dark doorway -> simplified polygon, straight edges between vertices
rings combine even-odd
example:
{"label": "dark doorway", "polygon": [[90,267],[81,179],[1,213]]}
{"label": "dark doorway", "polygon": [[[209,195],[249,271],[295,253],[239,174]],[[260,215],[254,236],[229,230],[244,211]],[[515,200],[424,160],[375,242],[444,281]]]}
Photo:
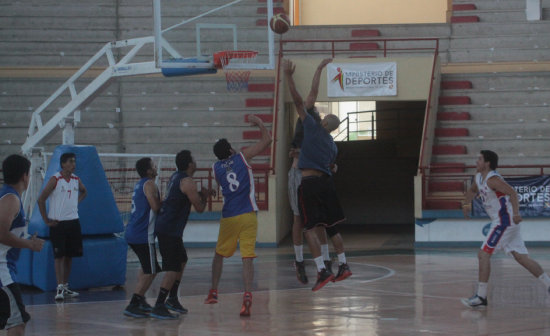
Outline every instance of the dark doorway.
{"label": "dark doorway", "polygon": [[[335,181],[339,196],[347,218],[347,226],[355,227],[354,232],[360,226],[379,231],[414,233],[414,191],[413,178],[416,174],[420,147],[425,109],[425,101],[401,101],[397,102],[376,102],[376,137],[371,140],[345,141],[337,142],[339,153],[337,162],[339,171],[335,175]],[[410,239],[415,239],[413,234]]]}

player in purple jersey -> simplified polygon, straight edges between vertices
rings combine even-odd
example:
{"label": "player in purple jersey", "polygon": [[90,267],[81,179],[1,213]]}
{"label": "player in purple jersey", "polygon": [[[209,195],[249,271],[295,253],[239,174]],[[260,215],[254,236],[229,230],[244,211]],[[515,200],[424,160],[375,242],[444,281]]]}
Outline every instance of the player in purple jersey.
{"label": "player in purple jersey", "polygon": [[213,149],[216,156],[219,160],[213,166],[215,177],[222,190],[224,201],[217,244],[212,266],[212,286],[205,301],[206,304],[214,304],[218,302],[218,286],[223,266],[223,258],[232,257],[239,243],[243,266],[244,295],[240,313],[241,316],[249,316],[252,302],[253,261],[256,256],[255,251],[255,245],[258,225],[256,215],[257,207],[254,192],[254,181],[251,167],[249,163],[251,159],[268,148],[271,143],[271,135],[257,116],[250,115],[248,120],[259,127],[261,134],[261,139],[255,144],[238,153],[234,150],[226,139],[222,139],[216,142]]}

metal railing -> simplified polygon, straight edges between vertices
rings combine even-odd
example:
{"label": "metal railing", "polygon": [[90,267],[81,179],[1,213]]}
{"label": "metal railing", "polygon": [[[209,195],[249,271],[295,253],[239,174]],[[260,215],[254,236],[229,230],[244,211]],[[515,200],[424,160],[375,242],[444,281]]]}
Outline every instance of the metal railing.
{"label": "metal railing", "polygon": [[[422,175],[422,208],[425,209],[427,201],[431,201],[436,200],[456,202],[458,210],[460,207],[460,203],[464,198],[466,192],[470,185],[476,173],[476,166],[472,165],[458,165],[454,166],[450,165],[441,166],[437,165],[432,165],[425,167],[420,167],[419,170]],[[516,177],[539,176],[550,174],[550,164],[544,165],[503,165],[498,167],[497,171],[504,177]],[[429,185],[434,182],[457,182],[463,184],[463,189],[458,191],[431,191]],[[438,172],[434,173],[430,170],[464,170],[464,173],[454,172]]]}
{"label": "metal railing", "polygon": [[[115,169],[106,169],[105,172],[108,182],[114,195],[118,208],[123,211],[131,204],[131,199],[134,185],[140,179],[133,168],[119,168]],[[208,198],[207,203],[207,211],[219,211],[223,202],[223,197],[220,188],[212,174],[212,170],[207,168],[198,168],[193,178],[197,185],[199,191],[201,187],[203,187],[216,190],[216,195]],[[268,183],[269,169],[254,169],[254,178],[256,202],[260,210],[268,210]],[[160,168],[158,184],[161,200],[166,193],[171,174],[175,171],[175,168]],[[125,173],[122,177],[119,173]]]}
{"label": "metal railing", "polygon": [[[360,133],[367,133],[366,137],[372,140],[376,139],[377,128],[376,121],[376,110],[371,110],[367,111],[350,112],[346,114],[349,115],[341,121],[339,125],[345,125],[343,129],[339,131],[337,135],[333,136],[335,141],[345,141],[358,140],[356,139],[351,139],[350,132],[358,136],[361,136]],[[370,120],[358,120],[361,119],[357,116],[367,113],[371,113]],[[351,120],[350,115],[356,115],[355,120]],[[356,131],[350,131],[351,128],[355,128]],[[365,127],[361,127],[361,125],[368,125]],[[355,125],[355,127],[350,126]]]}

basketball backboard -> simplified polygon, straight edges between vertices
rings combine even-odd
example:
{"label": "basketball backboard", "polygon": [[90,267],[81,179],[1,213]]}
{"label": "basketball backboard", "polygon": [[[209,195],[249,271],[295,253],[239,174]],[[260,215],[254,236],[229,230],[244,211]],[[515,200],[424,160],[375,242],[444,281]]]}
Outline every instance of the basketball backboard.
{"label": "basketball backboard", "polygon": [[[214,53],[227,50],[250,50],[259,52],[257,56],[252,62],[230,64],[226,69],[274,69],[274,34],[269,28],[269,21],[273,14],[273,0],[260,1],[256,0],[212,0],[208,1],[200,0],[153,0],[155,51],[155,63],[158,68],[183,68],[194,69],[214,68],[213,57]],[[275,11],[281,10],[276,7]]]}

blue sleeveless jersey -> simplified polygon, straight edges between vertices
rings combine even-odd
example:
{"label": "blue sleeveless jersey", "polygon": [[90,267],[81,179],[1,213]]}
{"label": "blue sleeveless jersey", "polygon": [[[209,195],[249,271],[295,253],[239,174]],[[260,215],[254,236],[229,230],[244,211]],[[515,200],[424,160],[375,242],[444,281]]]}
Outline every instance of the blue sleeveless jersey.
{"label": "blue sleeveless jersey", "polygon": [[125,238],[128,243],[135,244],[145,244],[149,242],[149,233],[151,233],[154,228],[154,213],[151,212],[151,208],[144,191],[144,184],[151,179],[147,177],[140,179],[136,184],[132,196],[132,203],[131,216],[126,228],[125,234]]}
{"label": "blue sleeveless jersey", "polygon": [[182,237],[184,229],[190,213],[191,203],[188,198],[180,189],[180,181],[188,176],[184,171],[177,171],[171,176],[166,197],[163,201],[158,215],[156,220],[155,229],[155,234],[160,233],[171,236]]}
{"label": "blue sleeveless jersey", "polygon": [[227,218],[254,211],[258,211],[255,199],[254,179],[251,167],[247,163],[242,153],[232,155],[229,159],[217,161],[213,166],[213,171],[216,179],[221,188],[224,199],[224,203],[222,211],[222,217]]}
{"label": "blue sleeveless jersey", "polygon": [[[15,264],[19,257],[20,252],[20,248],[15,248],[0,243],[0,287],[4,287],[12,283],[16,282],[16,268]],[[13,220],[9,230],[13,234],[21,238],[25,236],[26,220],[24,211],[20,196],[15,189],[8,185],[5,185],[0,191],[0,199],[8,194],[15,194],[18,198],[20,202],[20,209],[17,217]]]}

